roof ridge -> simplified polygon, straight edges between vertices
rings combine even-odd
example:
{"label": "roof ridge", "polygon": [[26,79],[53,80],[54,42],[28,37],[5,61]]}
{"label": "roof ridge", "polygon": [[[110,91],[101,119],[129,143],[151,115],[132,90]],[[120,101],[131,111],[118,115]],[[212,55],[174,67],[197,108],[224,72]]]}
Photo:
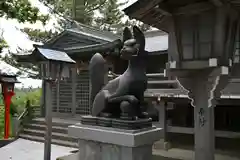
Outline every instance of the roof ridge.
{"label": "roof ridge", "polygon": [[81,29],[78,27],[82,27],[96,31],[100,33],[105,33],[113,36],[120,37],[118,35],[113,33],[109,31],[101,30],[93,26],[88,25],[75,21],[74,22],[75,24],[77,29]]}

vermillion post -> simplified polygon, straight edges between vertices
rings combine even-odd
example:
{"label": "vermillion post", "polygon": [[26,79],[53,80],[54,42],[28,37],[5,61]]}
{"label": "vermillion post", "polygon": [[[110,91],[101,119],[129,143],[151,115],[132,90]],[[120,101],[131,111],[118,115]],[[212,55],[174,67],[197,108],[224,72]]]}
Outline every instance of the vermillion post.
{"label": "vermillion post", "polygon": [[5,122],[4,135],[4,139],[8,139],[10,134],[10,111],[11,99],[14,94],[14,92],[12,91],[8,91],[8,87],[6,86],[4,86],[4,92],[3,94],[5,106],[5,120],[4,124]]}

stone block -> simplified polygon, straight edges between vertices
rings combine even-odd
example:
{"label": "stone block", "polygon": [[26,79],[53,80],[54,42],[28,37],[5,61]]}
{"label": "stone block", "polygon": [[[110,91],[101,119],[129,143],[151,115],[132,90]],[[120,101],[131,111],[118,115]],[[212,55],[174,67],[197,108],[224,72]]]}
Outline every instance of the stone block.
{"label": "stone block", "polygon": [[79,160],[142,160],[151,159],[152,155],[152,146],[154,142],[160,139],[162,129],[154,127],[144,129],[134,130],[128,130],[112,128],[108,127],[94,126],[83,125],[79,123],[75,125],[69,126],[68,130],[68,134],[79,139]]}
{"label": "stone block", "polygon": [[170,149],[171,147],[171,143],[169,142],[167,142],[163,140],[160,140],[156,142],[153,144],[153,149],[158,150],[166,150],[166,151]]}

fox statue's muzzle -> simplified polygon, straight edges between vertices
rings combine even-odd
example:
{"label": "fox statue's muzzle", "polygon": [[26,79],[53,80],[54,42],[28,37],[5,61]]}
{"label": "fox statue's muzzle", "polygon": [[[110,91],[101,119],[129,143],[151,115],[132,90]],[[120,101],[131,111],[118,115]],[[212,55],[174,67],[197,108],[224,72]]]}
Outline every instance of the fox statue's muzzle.
{"label": "fox statue's muzzle", "polygon": [[134,57],[138,56],[139,52],[139,45],[135,43],[137,42],[133,39],[134,40],[130,40],[125,42],[123,47],[120,53],[121,57],[122,58],[128,60],[132,58],[133,57]]}

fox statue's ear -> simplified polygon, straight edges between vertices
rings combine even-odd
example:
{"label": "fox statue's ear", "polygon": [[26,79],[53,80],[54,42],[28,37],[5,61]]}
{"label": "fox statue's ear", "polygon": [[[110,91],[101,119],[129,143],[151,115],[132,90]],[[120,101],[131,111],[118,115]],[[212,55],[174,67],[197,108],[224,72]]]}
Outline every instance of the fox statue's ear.
{"label": "fox statue's ear", "polygon": [[137,26],[133,26],[133,35],[137,42],[140,46],[140,47],[144,49],[145,47],[145,37],[143,33]]}
{"label": "fox statue's ear", "polygon": [[123,31],[123,42],[125,42],[125,41],[133,38],[132,34],[129,28],[127,27],[125,27]]}

